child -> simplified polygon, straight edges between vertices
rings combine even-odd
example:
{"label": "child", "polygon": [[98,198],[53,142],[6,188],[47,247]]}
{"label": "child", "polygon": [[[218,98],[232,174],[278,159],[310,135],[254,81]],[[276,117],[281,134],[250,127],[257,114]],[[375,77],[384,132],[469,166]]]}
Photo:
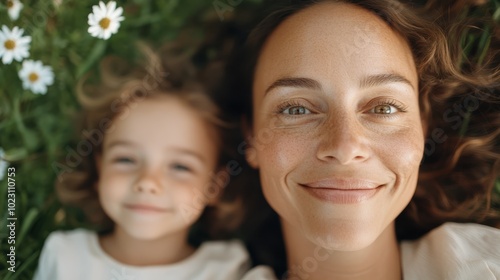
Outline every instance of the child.
{"label": "child", "polygon": [[[225,164],[219,155],[222,149],[222,123],[219,119],[217,107],[194,80],[186,67],[165,67],[151,51],[147,51],[152,62],[146,69],[131,71],[125,75],[110,75],[106,69],[102,69],[102,85],[92,90],[92,98],[81,89],[79,98],[84,108],[85,121],[84,136],[78,147],[91,147],[89,161],[81,164],[81,170],[63,174],[57,186],[61,200],[81,206],[96,222],[99,218],[95,205],[100,206],[112,226],[107,233],[102,234],[84,229],[52,233],[46,240],[35,276],[35,280],[80,279],[149,279],[239,279],[248,268],[248,256],[242,244],[236,241],[212,241],[203,243],[197,248],[188,243],[188,233],[207,206],[216,206],[225,186],[221,181],[224,171],[221,167]],[[113,64],[113,59],[105,61],[104,66]]]}

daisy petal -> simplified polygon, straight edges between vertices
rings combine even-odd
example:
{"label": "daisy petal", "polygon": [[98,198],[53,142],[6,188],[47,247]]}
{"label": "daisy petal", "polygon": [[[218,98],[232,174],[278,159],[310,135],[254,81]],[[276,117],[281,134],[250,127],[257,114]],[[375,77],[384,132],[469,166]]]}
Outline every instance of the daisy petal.
{"label": "daisy petal", "polygon": [[107,8],[105,4],[103,3],[105,2],[100,1],[99,4],[99,6],[103,14],[105,15],[106,13]]}
{"label": "daisy petal", "polygon": [[114,1],[110,1],[107,5],[108,13],[111,13],[115,10],[116,6],[116,2]]}
{"label": "daisy petal", "polygon": [[3,55],[2,60],[2,62],[5,64],[9,64],[11,63],[13,59],[13,55],[12,52],[7,52]]}
{"label": "daisy petal", "polygon": [[104,16],[103,10],[102,12],[101,9],[96,5],[95,5],[92,7],[93,13],[94,14],[96,18],[100,18]]}
{"label": "daisy petal", "polygon": [[118,8],[114,11],[111,13],[110,12],[110,17],[116,19],[120,16],[121,16],[123,12],[123,8],[121,7]]}
{"label": "daisy petal", "polygon": [[2,29],[3,33],[7,34],[5,35],[10,34],[10,30],[6,25],[2,25]]}

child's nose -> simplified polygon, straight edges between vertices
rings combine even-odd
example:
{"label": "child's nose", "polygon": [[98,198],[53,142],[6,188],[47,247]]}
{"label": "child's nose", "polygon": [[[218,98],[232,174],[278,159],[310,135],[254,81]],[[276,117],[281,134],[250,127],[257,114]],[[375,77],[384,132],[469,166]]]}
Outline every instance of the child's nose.
{"label": "child's nose", "polygon": [[134,186],[134,191],[137,192],[142,192],[154,194],[160,193],[162,190],[162,185],[160,180],[154,173],[150,172],[145,172],[142,177],[138,180]]}

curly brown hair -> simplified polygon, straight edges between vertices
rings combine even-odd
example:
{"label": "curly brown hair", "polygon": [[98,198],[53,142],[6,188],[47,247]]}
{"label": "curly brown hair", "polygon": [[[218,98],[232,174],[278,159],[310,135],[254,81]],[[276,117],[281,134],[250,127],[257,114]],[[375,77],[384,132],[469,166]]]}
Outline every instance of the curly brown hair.
{"label": "curly brown hair", "polygon": [[83,110],[79,121],[80,127],[77,131],[81,132],[76,149],[81,160],[78,164],[65,163],[72,168],[65,168],[59,175],[55,188],[61,203],[83,210],[86,218],[98,231],[107,232],[113,228],[113,223],[104,212],[99,203],[96,185],[99,179],[95,158],[102,150],[102,146],[107,130],[111,127],[114,118],[127,112],[134,103],[161,95],[166,95],[177,99],[196,112],[212,130],[219,154],[217,174],[213,179],[222,194],[219,205],[207,207],[199,220],[193,227],[197,232],[195,243],[235,227],[238,221],[226,215],[228,211],[234,211],[235,204],[226,200],[234,200],[233,190],[228,192],[229,178],[237,168],[233,162],[230,149],[224,144],[231,136],[231,124],[224,119],[219,108],[212,98],[211,86],[206,83],[213,83],[213,79],[207,82],[200,76],[208,76],[205,72],[194,66],[191,60],[193,55],[185,46],[178,43],[165,44],[157,53],[143,43],[138,43],[142,63],[131,63],[125,59],[110,55],[100,62],[100,75],[95,82],[89,82],[89,78],[82,79],[77,86],[77,96]]}
{"label": "curly brown hair", "polygon": [[[240,109],[247,124],[252,124],[252,87],[255,68],[261,50],[268,37],[286,18],[312,5],[326,1],[347,3],[361,7],[377,15],[406,40],[411,49],[416,65],[419,81],[419,103],[424,122],[427,123],[424,159],[421,165],[417,189],[410,203],[395,221],[398,239],[415,239],[445,222],[474,222],[500,227],[499,195],[493,190],[500,174],[500,29],[495,23],[484,19],[474,20],[460,15],[470,1],[454,1],[452,9],[449,1],[428,1],[426,6],[413,6],[394,0],[301,0],[278,4],[278,8],[257,25],[250,34],[242,50],[236,53],[234,59],[232,83],[228,88],[228,92],[237,92],[240,97]],[[489,26],[491,33],[488,50],[475,59],[466,58],[463,51],[464,31],[481,31],[481,26]]]}

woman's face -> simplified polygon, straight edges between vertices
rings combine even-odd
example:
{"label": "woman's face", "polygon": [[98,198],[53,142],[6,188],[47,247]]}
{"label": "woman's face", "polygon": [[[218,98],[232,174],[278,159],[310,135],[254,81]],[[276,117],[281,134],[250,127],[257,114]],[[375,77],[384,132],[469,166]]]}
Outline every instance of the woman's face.
{"label": "woman's face", "polygon": [[392,223],[409,202],[415,190],[424,144],[423,126],[419,111],[418,96],[418,79],[412,53],[404,39],[392,30],[379,18],[370,12],[349,4],[321,3],[300,11],[280,24],[268,39],[258,60],[253,87],[253,122],[248,159],[252,166],[259,168],[264,195],[286,225],[300,232],[313,242],[338,250],[357,250],[369,245]]}

